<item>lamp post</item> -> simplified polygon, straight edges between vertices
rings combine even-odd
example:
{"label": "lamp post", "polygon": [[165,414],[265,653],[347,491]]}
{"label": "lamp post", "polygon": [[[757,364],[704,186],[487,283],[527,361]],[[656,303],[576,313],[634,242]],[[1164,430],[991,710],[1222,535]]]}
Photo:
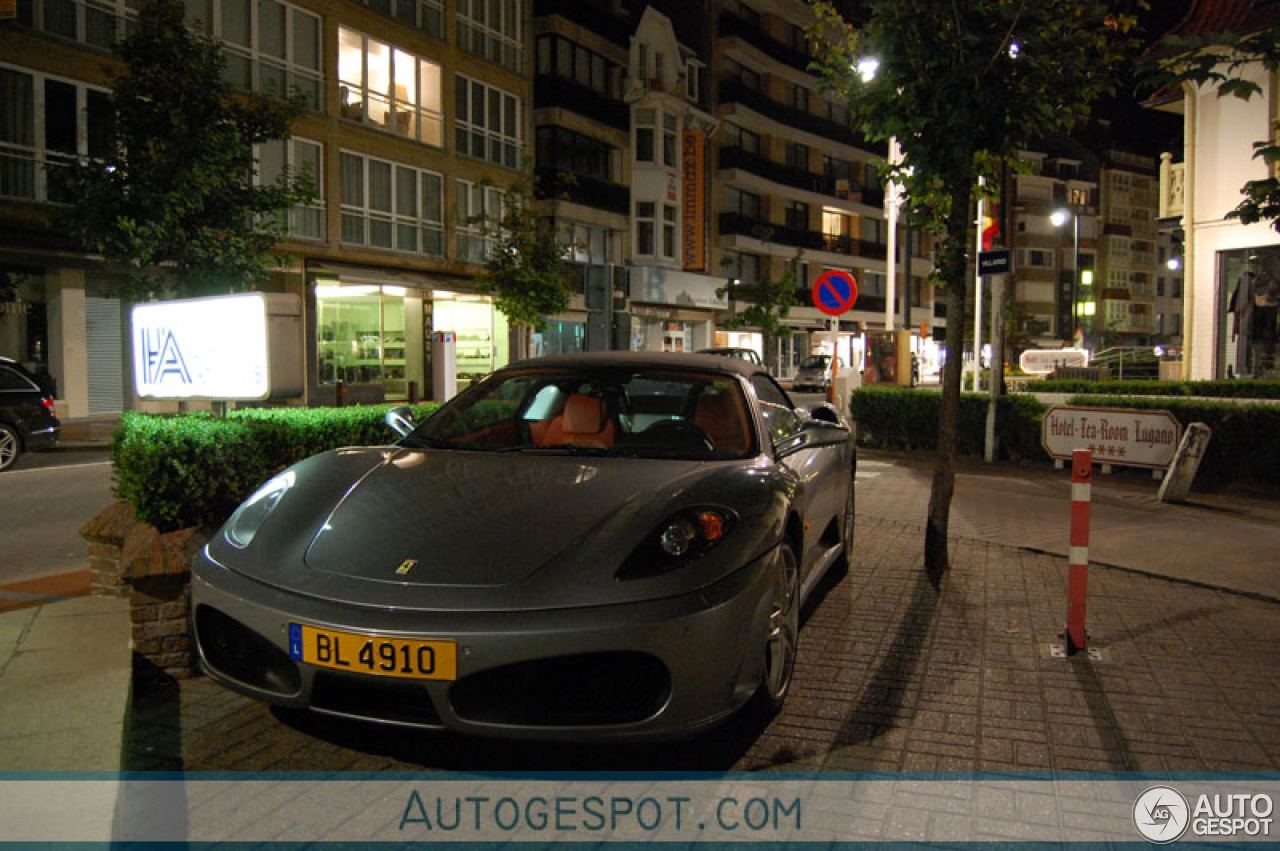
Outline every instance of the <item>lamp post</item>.
{"label": "lamp post", "polygon": [[1073,249],[1074,253],[1071,284],[1070,290],[1069,321],[1073,327],[1069,329],[1073,343],[1075,338],[1076,325],[1078,321],[1077,306],[1080,256],[1079,245],[1079,214],[1074,208],[1070,210],[1064,209],[1055,210],[1050,217],[1051,222],[1056,228],[1064,225],[1070,215],[1073,227]]}

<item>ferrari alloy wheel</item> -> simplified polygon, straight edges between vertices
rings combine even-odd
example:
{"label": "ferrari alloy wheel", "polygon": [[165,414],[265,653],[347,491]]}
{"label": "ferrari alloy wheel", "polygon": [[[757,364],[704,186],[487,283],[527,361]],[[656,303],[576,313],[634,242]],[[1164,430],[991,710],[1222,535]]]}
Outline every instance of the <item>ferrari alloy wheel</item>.
{"label": "ferrari alloy wheel", "polygon": [[769,707],[773,711],[780,709],[789,690],[793,676],[797,647],[800,608],[799,603],[799,569],[796,557],[790,545],[783,542],[778,548],[777,569],[770,607],[768,636],[765,648],[765,661],[762,688]]}
{"label": "ferrari alloy wheel", "polygon": [[21,446],[17,432],[11,427],[5,424],[0,424],[0,471],[6,470],[16,462],[20,453]]}

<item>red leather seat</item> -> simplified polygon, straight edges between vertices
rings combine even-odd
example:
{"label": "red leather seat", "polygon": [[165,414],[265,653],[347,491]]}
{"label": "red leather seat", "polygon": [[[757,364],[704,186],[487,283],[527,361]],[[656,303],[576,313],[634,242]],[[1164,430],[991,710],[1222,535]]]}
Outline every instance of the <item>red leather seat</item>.
{"label": "red leather seat", "polygon": [[738,455],[745,454],[750,444],[746,421],[740,401],[736,395],[730,392],[713,392],[707,391],[699,398],[693,422],[707,432],[712,441],[716,452]]}
{"label": "red leather seat", "polygon": [[613,448],[616,429],[604,403],[601,399],[576,392],[569,397],[561,414],[553,419],[537,442],[541,446],[568,445],[596,448]]}

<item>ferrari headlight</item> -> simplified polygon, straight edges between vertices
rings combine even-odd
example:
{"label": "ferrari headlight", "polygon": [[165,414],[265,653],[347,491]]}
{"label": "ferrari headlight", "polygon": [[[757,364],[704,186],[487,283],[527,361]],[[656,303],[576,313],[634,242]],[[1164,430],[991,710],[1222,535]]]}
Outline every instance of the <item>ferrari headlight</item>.
{"label": "ferrari headlight", "polygon": [[723,539],[736,520],[736,516],[725,509],[714,507],[700,507],[681,511],[661,523],[646,537],[618,571],[617,578],[623,580],[652,577],[671,571],[700,557]]}
{"label": "ferrari headlight", "polygon": [[229,543],[239,549],[248,547],[268,516],[295,481],[294,471],[285,471],[264,484],[236,510],[226,524],[224,535]]}

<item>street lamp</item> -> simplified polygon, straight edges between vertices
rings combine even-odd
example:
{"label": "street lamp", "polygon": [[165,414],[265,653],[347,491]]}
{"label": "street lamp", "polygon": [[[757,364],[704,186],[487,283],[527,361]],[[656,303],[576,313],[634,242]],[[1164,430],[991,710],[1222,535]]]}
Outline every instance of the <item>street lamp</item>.
{"label": "street lamp", "polygon": [[1075,210],[1059,209],[1052,212],[1050,220],[1054,227],[1063,227],[1069,216],[1073,226],[1073,249],[1074,253],[1070,295],[1070,314],[1069,321],[1074,326],[1070,329],[1073,343],[1076,329],[1075,325],[1078,321],[1077,310],[1078,286],[1080,261],[1079,238],[1079,215]]}

